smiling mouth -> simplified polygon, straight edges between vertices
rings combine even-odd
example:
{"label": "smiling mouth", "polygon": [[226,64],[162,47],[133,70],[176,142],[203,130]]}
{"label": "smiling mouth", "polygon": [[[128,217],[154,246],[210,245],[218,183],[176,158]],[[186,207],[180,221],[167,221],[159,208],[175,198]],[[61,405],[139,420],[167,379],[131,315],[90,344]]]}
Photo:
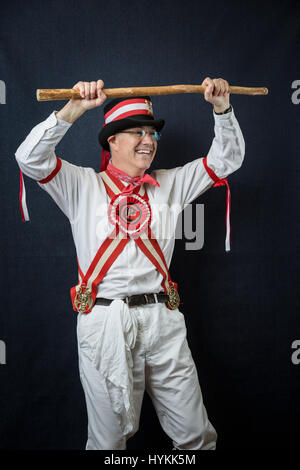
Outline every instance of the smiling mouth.
{"label": "smiling mouth", "polygon": [[134,152],[140,155],[142,155],[151,156],[153,152],[152,150],[144,149],[139,149],[141,150],[137,150]]}

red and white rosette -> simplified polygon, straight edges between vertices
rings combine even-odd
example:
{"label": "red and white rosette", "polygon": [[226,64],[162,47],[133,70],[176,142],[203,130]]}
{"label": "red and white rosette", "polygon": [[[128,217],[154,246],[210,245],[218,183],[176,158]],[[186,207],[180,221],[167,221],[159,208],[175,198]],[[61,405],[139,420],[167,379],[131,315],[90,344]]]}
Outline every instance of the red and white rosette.
{"label": "red and white rosette", "polygon": [[151,209],[147,200],[142,196],[138,194],[125,195],[119,194],[112,197],[108,210],[108,214],[109,220],[114,227],[118,227],[123,233],[132,238],[139,237],[141,233],[143,233],[151,223]]}

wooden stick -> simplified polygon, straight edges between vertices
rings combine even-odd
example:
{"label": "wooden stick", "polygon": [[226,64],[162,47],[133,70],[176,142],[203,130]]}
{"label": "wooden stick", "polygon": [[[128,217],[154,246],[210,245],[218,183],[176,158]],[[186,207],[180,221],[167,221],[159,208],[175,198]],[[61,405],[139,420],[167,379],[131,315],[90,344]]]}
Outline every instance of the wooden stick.
{"label": "wooden stick", "polygon": [[[187,93],[204,93],[206,87],[201,85],[172,85],[168,86],[156,86],[144,87],[122,88],[112,88],[102,89],[108,98],[119,98],[126,97],[163,95]],[[75,89],[37,89],[37,101],[55,100],[82,99],[79,91]],[[251,87],[229,86],[229,90],[231,94],[256,95],[264,95],[268,94],[268,89],[264,87]]]}

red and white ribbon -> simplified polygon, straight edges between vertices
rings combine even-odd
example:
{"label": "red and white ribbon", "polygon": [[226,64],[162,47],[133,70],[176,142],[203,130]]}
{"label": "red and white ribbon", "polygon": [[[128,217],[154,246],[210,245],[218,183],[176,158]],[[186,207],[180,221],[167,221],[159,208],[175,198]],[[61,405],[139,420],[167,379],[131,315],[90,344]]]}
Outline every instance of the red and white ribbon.
{"label": "red and white ribbon", "polygon": [[206,170],[211,179],[215,182],[214,183],[213,187],[221,186],[226,185],[227,187],[227,192],[226,211],[226,215],[225,219],[226,229],[225,250],[230,252],[231,232],[230,219],[231,201],[231,197],[230,190],[227,178],[220,179],[207,164],[207,159],[206,156],[203,160],[203,163]]}
{"label": "red and white ribbon", "polygon": [[[30,220],[26,201],[26,193],[24,180],[22,171],[20,169],[20,186],[19,199],[22,221],[25,222]],[[60,158],[57,157],[56,166],[54,170],[52,171],[50,175],[43,179],[38,181],[41,185],[47,183],[53,179],[60,170],[62,166],[62,162]]]}
{"label": "red and white ribbon", "polygon": [[27,206],[26,201],[26,193],[24,180],[22,171],[20,169],[20,184],[19,201],[21,213],[22,221],[25,222],[30,220]]}

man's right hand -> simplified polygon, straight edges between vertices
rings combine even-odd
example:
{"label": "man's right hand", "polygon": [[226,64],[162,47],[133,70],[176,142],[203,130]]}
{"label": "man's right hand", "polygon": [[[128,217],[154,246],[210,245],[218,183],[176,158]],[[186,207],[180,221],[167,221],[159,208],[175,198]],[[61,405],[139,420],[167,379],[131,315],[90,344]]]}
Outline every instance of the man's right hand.
{"label": "man's right hand", "polygon": [[73,89],[77,89],[80,93],[82,99],[74,99],[70,100],[74,105],[82,108],[85,110],[89,110],[99,106],[103,104],[107,97],[103,92],[102,89],[104,86],[104,82],[99,79],[98,81],[86,82],[79,81],[76,85],[73,86]]}
{"label": "man's right hand", "polygon": [[80,99],[71,99],[60,111],[56,113],[57,118],[72,123],[80,117],[86,111],[102,105],[107,98],[102,90],[104,86],[104,82],[100,79],[98,81],[86,82],[78,81],[73,87],[73,89],[77,89],[80,93],[82,98]]}

